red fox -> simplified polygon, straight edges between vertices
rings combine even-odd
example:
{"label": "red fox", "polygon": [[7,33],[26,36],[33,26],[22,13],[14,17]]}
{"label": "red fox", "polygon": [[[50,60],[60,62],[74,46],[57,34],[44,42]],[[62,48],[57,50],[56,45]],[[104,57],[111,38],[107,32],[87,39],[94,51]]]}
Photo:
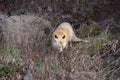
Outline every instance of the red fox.
{"label": "red fox", "polygon": [[89,42],[86,40],[84,40],[77,38],[74,32],[72,27],[69,23],[65,22],[64,22],[60,24],[53,33],[52,35],[53,39],[52,41],[52,45],[54,49],[60,51],[58,52],[63,52],[63,49],[67,47],[69,42],[71,43],[72,42],[79,42],[83,41],[84,42]]}

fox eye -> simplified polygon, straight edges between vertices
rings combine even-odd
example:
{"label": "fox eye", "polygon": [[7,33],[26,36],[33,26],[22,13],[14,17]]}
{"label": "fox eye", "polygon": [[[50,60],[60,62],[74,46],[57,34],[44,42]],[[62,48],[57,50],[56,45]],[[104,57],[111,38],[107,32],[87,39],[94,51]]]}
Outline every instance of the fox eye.
{"label": "fox eye", "polygon": [[64,39],[65,38],[65,34],[62,38]]}
{"label": "fox eye", "polygon": [[56,36],[55,34],[55,38],[59,38]]}

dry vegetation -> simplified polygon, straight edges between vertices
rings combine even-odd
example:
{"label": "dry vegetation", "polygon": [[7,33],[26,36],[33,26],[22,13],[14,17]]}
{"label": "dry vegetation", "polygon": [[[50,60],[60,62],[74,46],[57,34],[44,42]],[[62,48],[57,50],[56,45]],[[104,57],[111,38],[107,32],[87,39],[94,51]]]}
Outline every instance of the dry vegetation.
{"label": "dry vegetation", "polygon": [[[82,1],[76,0],[74,1],[70,0],[66,0],[63,4],[63,1],[52,0],[46,1],[48,0],[34,0],[30,2],[26,0],[17,1],[9,0],[4,1],[2,0],[0,2],[1,6],[0,10],[4,12],[0,12],[0,80],[120,80],[120,39],[119,41],[120,35],[119,16],[116,10],[119,6],[116,4],[120,1],[116,1],[112,2],[111,0],[107,0],[99,2],[98,0],[93,1],[81,0]],[[52,50],[51,45],[51,35],[56,25],[64,21],[70,22],[73,26],[78,37],[81,38],[86,39],[90,42],[86,43],[74,43],[72,48],[65,49],[63,53],[57,53]],[[108,6],[112,3],[112,10]],[[117,13],[112,14],[113,9]],[[4,5],[10,3],[6,7]],[[114,7],[115,4],[118,7]],[[22,7],[21,4],[19,4],[22,3]],[[103,5],[100,4],[103,3]],[[64,4],[64,9],[63,7]]]}

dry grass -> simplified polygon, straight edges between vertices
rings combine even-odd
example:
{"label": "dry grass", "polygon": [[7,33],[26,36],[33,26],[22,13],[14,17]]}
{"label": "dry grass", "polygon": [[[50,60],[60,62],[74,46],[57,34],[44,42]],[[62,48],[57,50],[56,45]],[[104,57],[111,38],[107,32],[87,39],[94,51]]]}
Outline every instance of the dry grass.
{"label": "dry grass", "polygon": [[[51,36],[52,28],[48,21],[45,20],[38,17],[30,16],[17,16],[15,17],[7,17],[7,19],[3,20],[3,21],[7,22],[6,27],[1,27],[1,32],[3,36],[3,42],[4,42],[0,48],[0,79],[3,80],[9,79],[12,80],[14,79],[19,80],[25,79],[24,80],[77,80],[119,80],[120,78],[120,60],[119,56],[115,56],[114,53],[118,53],[119,48],[120,41],[109,41],[106,36],[109,36],[106,34],[98,28],[99,34],[94,34],[94,31],[93,28],[96,29],[95,26],[91,29],[93,30],[93,32],[84,33],[80,33],[83,34],[80,36],[86,36],[87,34],[87,39],[90,41],[87,43],[77,43],[73,44],[73,48],[69,48],[63,51],[65,52],[61,53],[55,53],[51,48]],[[94,35],[92,34],[96,35],[98,36],[92,36]]]}

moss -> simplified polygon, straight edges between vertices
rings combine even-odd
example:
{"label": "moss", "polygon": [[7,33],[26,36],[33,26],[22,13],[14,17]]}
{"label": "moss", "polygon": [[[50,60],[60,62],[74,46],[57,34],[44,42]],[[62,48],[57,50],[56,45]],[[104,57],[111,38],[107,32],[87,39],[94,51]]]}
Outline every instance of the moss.
{"label": "moss", "polygon": [[101,33],[102,29],[99,25],[95,24],[91,25],[90,25],[89,29],[90,31],[90,35],[97,35]]}
{"label": "moss", "polygon": [[106,36],[106,39],[110,41],[114,39],[114,36],[112,34],[108,33],[104,36]]}
{"label": "moss", "polygon": [[103,31],[101,27],[100,26],[96,24],[91,24],[93,25],[87,26],[85,27],[80,29],[78,32],[79,35],[77,36],[82,37],[95,36],[100,34],[101,32],[102,31]]}
{"label": "moss", "polygon": [[80,29],[78,33],[79,34],[78,37],[87,37],[89,35],[90,31],[88,27],[83,27],[85,28]]}
{"label": "moss", "polygon": [[96,44],[96,45],[98,48],[102,48],[104,43],[105,42],[101,39],[97,39]]}

